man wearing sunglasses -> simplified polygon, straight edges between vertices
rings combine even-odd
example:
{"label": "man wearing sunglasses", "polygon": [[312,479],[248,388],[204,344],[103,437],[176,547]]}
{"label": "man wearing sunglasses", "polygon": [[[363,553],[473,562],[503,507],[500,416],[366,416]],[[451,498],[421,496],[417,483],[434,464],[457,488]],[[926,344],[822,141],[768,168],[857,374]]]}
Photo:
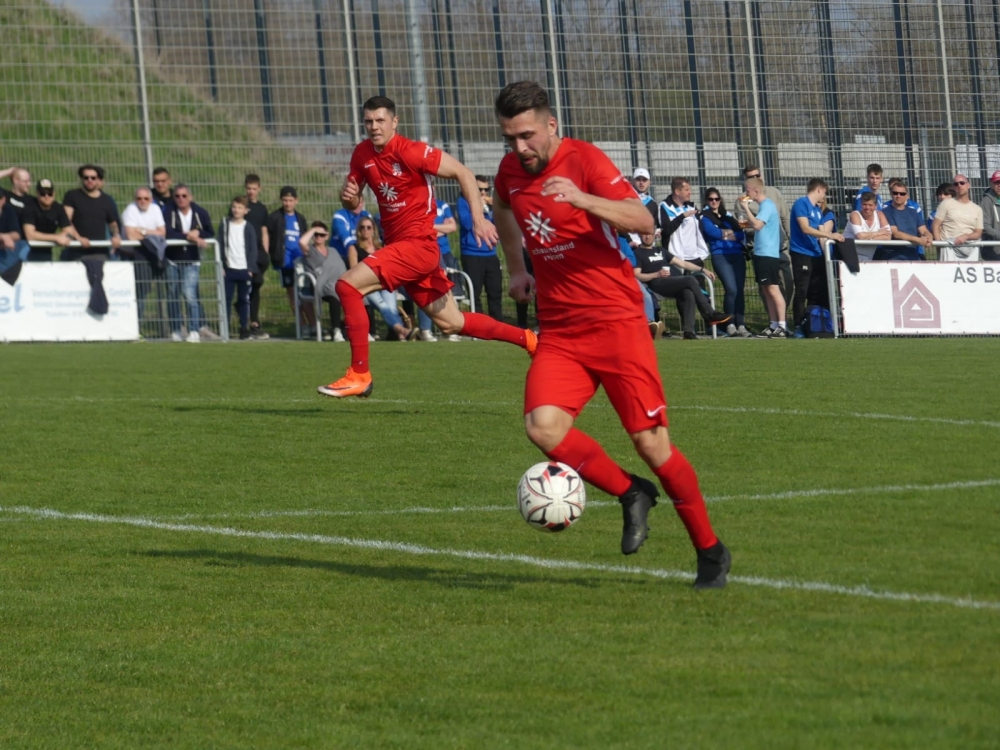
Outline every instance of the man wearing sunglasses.
{"label": "man wearing sunglasses", "polygon": [[[80,239],[81,248],[68,248],[62,252],[61,260],[77,260],[86,255],[102,255],[107,257],[116,255],[121,245],[120,222],[116,205],[112,198],[101,189],[104,178],[104,171],[101,167],[86,163],[77,170],[82,187],[68,191],[64,196],[63,204],[67,215]],[[111,244],[110,253],[107,247],[93,248],[90,242],[107,240],[110,234]]]}
{"label": "man wearing sunglasses", "polygon": [[910,242],[912,246],[908,248],[892,247],[876,250],[875,260],[906,260],[917,261],[925,259],[925,249],[931,246],[933,238],[924,221],[922,213],[911,205],[908,187],[902,180],[897,179],[890,183],[891,203],[887,204],[883,211],[892,231],[892,239]]}
{"label": "man wearing sunglasses", "polygon": [[979,247],[963,247],[968,243],[980,240],[983,233],[983,209],[971,200],[970,195],[971,186],[967,176],[960,174],[954,177],[952,184],[955,190],[954,200],[943,202],[939,207],[932,226],[932,233],[935,240],[949,242],[953,248],[942,248],[941,260],[979,261]]}
{"label": "man wearing sunglasses", "polygon": [[[54,186],[51,180],[43,179],[37,182],[37,199],[25,208],[23,227],[25,238],[30,242],[52,242],[63,248],[68,247],[71,242],[80,240],[70,222],[63,205],[54,198]],[[32,248],[28,261],[52,261],[52,248]]]}

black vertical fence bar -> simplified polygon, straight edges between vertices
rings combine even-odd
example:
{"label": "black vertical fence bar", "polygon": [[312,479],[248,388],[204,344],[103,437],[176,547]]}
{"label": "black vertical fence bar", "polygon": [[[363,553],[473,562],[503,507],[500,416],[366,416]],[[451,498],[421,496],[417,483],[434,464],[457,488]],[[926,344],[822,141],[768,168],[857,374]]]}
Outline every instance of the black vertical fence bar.
{"label": "black vertical fence bar", "polygon": [[840,117],[839,100],[836,77],[837,70],[833,45],[833,32],[829,0],[821,0],[818,5],[820,24],[820,32],[819,36],[821,63],[823,74],[824,104],[828,126],[828,138],[830,146],[832,181],[847,205],[842,158],[843,136]]}
{"label": "black vertical fence bar", "polygon": [[320,85],[322,112],[324,127],[324,135],[332,135],[329,95],[327,83],[325,52],[321,7],[321,0],[314,0],[314,8],[316,32],[317,60]]}
{"label": "black vertical fence bar", "polygon": [[[652,172],[653,161],[652,156],[652,146],[648,120],[647,103],[645,98],[646,86],[643,59],[642,37],[639,31],[639,18],[637,4],[637,0],[632,0],[632,16],[635,27],[635,64],[639,83],[640,111],[642,122],[643,136],[646,147],[646,167]],[[650,188],[652,192],[652,183]]]}
{"label": "black vertical fence bar", "polygon": [[907,77],[901,6],[901,0],[893,0],[893,13],[898,75],[899,79],[901,113],[905,150],[908,186],[915,190],[916,182],[916,173],[913,149],[913,133],[910,112],[909,82]]}
{"label": "black vertical fence bar", "polygon": [[445,6],[446,25],[451,73],[454,118],[459,161],[464,162],[464,138],[461,113],[461,103],[458,86],[457,62],[451,4],[450,0],[444,0]]}
{"label": "black vertical fence bar", "polygon": [[213,33],[212,16],[210,4],[210,0],[203,0],[203,8],[207,50],[211,96],[214,101],[218,101],[218,93],[217,74]]}
{"label": "black vertical fence bar", "polygon": [[633,88],[629,26],[627,0],[619,0],[619,22],[624,80],[625,103],[629,137],[631,166],[633,170],[639,166],[638,159],[638,132],[636,118],[636,111]]}
{"label": "black vertical fence bar", "polygon": [[741,166],[744,162],[739,96],[738,91],[732,21],[729,0],[723,2],[724,10],[730,80],[733,126],[734,136],[740,158]]}
{"label": "black vertical fence bar", "polygon": [[162,50],[162,43],[159,4],[158,0],[151,0],[151,4],[153,13],[153,23],[157,58],[160,57]]}
{"label": "black vertical fence bar", "polygon": [[254,0],[255,18],[258,53],[259,69],[261,85],[262,104],[265,128],[272,133],[274,129],[273,107],[272,103],[269,60],[266,35],[264,0]]}
{"label": "black vertical fence bar", "polygon": [[504,56],[504,49],[501,32],[501,18],[500,13],[499,0],[493,0],[492,12],[493,20],[494,38],[498,76],[498,84],[501,89],[506,86],[506,74]]}
{"label": "black vertical fence bar", "polygon": [[[360,74],[361,69],[357,30],[357,25],[355,19],[355,0],[349,0],[349,19],[350,27],[349,31],[352,43],[354,69],[356,73],[355,77],[357,84],[357,101],[363,103],[367,98],[363,92],[363,87]],[[362,112],[353,112],[351,117],[358,118],[362,118]]]}
{"label": "black vertical fence bar", "polygon": [[374,41],[376,60],[376,67],[378,91],[380,96],[386,96],[386,81],[382,40],[378,0],[372,0],[372,22]]}
{"label": "black vertical fence bar", "polygon": [[972,0],[965,0],[965,8],[972,101],[974,111],[975,133],[977,150],[979,158],[979,167],[982,178],[988,179],[985,136],[985,121],[981,91],[980,62],[978,57],[974,5]]}
{"label": "black vertical fence bar", "polygon": [[762,166],[767,184],[777,185],[774,150],[769,118],[769,107],[767,99],[767,80],[763,47],[762,16],[759,0],[755,0],[750,3],[751,11],[751,29],[752,37],[750,41],[756,67],[761,135],[761,149],[763,153],[764,164]]}
{"label": "black vertical fence bar", "polygon": [[568,59],[566,50],[565,29],[561,0],[555,0],[555,13],[557,49],[559,60],[560,94],[562,99],[565,135],[573,137],[573,122],[569,84]]}
{"label": "black vertical fence bar", "polygon": [[447,115],[443,54],[441,41],[440,8],[439,0],[432,0],[431,7],[431,12],[436,75],[437,94],[442,144],[442,149],[447,153],[450,149],[450,138]]}
{"label": "black vertical fence bar", "polygon": [[699,187],[703,190],[707,187],[707,177],[706,173],[700,92],[695,46],[691,0],[684,0],[683,6],[688,58],[689,76],[694,124],[694,129]]}
{"label": "black vertical fence bar", "polygon": [[[555,0],[540,0],[540,10],[543,32],[543,44],[545,52],[546,68],[546,75],[547,87],[550,92],[557,87],[558,82],[554,73],[556,69],[556,60],[553,55],[552,46],[549,41],[555,33],[550,24],[549,19],[550,14],[549,10]],[[560,122],[559,126],[564,135],[564,123]]]}
{"label": "black vertical fence bar", "polygon": [[993,28],[995,47],[995,60],[998,70],[1000,70],[1000,0],[993,0],[992,5]]}

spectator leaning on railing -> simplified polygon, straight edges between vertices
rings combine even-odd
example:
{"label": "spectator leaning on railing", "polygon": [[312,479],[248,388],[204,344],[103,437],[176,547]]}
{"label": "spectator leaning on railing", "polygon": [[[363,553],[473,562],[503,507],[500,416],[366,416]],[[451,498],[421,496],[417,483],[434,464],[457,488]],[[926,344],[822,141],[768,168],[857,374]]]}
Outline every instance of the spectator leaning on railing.
{"label": "spectator leaning on railing", "polygon": [[922,213],[910,205],[908,186],[901,180],[890,182],[891,203],[887,205],[883,212],[890,225],[893,239],[912,243],[910,248],[890,247],[885,248],[884,260],[907,260],[914,261],[925,260],[925,249],[931,246],[933,238],[925,223]]}
{"label": "spectator leaning on railing", "polygon": [[167,250],[167,282],[168,312],[172,329],[171,338],[175,341],[181,341],[180,295],[184,295],[188,316],[188,342],[197,343],[202,339],[213,340],[220,338],[204,324],[199,296],[200,262],[200,250],[208,245],[206,240],[215,237],[211,219],[207,211],[193,201],[191,190],[184,183],[178,183],[173,190],[173,203],[167,205],[165,219],[168,240],[186,240],[188,244],[181,246],[170,246]]}
{"label": "spectator leaning on railing", "polygon": [[[72,226],[64,208],[54,197],[54,186],[51,180],[43,179],[37,183],[37,197],[34,203],[26,209],[23,227],[25,238],[30,242],[51,242],[63,248],[68,247],[71,242],[80,240],[75,230]],[[53,257],[51,248],[33,248],[28,257],[28,261],[51,261]]]}
{"label": "spectator leaning on railing", "polygon": [[794,278],[793,321],[797,328],[802,324],[807,304],[829,307],[826,285],[826,270],[820,240],[844,241],[843,235],[824,228],[825,219],[822,205],[828,190],[826,182],[819,178],[812,178],[807,185],[807,193],[793,204],[791,216],[790,246]]}
{"label": "spectator leaning on railing", "polygon": [[[1000,171],[995,171],[991,177],[991,187],[984,195],[980,203],[983,214],[983,239],[1000,241]],[[1000,261],[1000,247],[994,246],[982,246],[981,251],[981,259],[985,261]]]}
{"label": "spectator leaning on railing", "polygon": [[955,190],[955,198],[949,201],[944,201],[939,205],[932,227],[932,232],[935,240],[950,242],[951,247],[941,248],[940,260],[979,261],[979,247],[966,244],[982,239],[984,225],[982,208],[971,200],[970,195],[971,186],[967,176],[958,173],[953,180],[952,184]]}
{"label": "spectator leaning on railing", "polygon": [[[101,255],[108,257],[116,254],[121,244],[120,226],[117,208],[112,198],[100,188],[104,179],[104,170],[97,165],[85,164],[78,169],[82,187],[70,190],[64,195],[63,204],[67,215],[80,239],[81,248],[68,248],[62,252],[61,260],[75,261],[87,255]],[[110,247],[91,248],[91,241],[106,241],[110,233]]]}
{"label": "spectator leaning on railing", "polygon": [[[877,196],[871,192],[867,192],[860,197],[860,210],[851,212],[844,233],[844,238],[866,241],[886,241],[892,239],[892,231],[888,221],[882,211],[877,209]],[[882,258],[876,256],[876,246],[868,245],[862,245],[857,247],[858,261],[869,261]]]}
{"label": "spectator leaning on railing", "polygon": [[[154,200],[152,191],[146,187],[139,187],[135,193],[135,199],[122,213],[122,221],[126,240],[141,242],[149,236],[166,238],[166,227],[162,211]],[[149,291],[152,279],[152,271],[148,263],[140,262],[135,266],[136,292],[138,315],[141,324],[144,317],[144,301]],[[142,260],[142,256],[131,248],[123,249],[123,255],[134,260]]]}
{"label": "spectator leaning on railing", "polygon": [[28,194],[31,186],[31,175],[27,169],[20,167],[11,167],[0,172],[0,178],[9,175],[12,188],[7,194],[9,204],[15,209],[19,221],[23,227],[26,209],[35,203],[35,198]]}

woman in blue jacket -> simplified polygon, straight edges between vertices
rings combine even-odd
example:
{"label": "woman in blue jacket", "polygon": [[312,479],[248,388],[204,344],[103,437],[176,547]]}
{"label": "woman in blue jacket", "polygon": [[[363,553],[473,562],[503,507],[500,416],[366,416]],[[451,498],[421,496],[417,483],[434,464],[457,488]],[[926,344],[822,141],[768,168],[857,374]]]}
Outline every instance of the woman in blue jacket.
{"label": "woman in blue jacket", "polygon": [[726,336],[750,337],[754,335],[746,329],[744,317],[745,310],[744,289],[746,277],[746,261],[744,253],[744,233],[736,219],[726,209],[720,193],[715,187],[705,191],[705,206],[699,215],[700,227],[710,249],[712,264],[724,288],[724,298],[723,311],[733,316],[733,322],[727,326]]}

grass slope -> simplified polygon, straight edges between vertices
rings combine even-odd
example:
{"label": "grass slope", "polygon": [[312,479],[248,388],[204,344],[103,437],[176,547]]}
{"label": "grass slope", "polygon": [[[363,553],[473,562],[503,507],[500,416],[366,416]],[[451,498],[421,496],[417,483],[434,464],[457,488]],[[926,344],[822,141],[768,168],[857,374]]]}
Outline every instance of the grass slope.
{"label": "grass slope", "polygon": [[[0,402],[7,441],[0,483],[0,665],[0,745],[6,748],[167,747],[610,748],[993,747],[1000,690],[997,484],[926,491],[923,486],[999,479],[994,453],[1000,414],[995,399],[937,385],[958,372],[964,383],[990,383],[1000,344],[992,339],[786,342],[663,342],[658,349],[671,403],[672,436],[698,469],[716,528],[734,551],[736,579],[725,592],[695,594],[686,580],[599,569],[605,565],[693,573],[693,552],[667,502],[653,511],[651,539],[633,559],[619,555],[620,514],[597,489],[578,526],[560,535],[539,534],[521,521],[512,500],[519,473],[540,458],[521,433],[520,400],[526,361],[521,351],[495,343],[379,344],[372,348],[377,390],[370,401],[331,402],[314,397],[314,387],[344,368],[346,348],[305,344],[10,346],[3,351],[5,386]],[[602,394],[578,421],[631,471],[644,471]],[[889,600],[821,590],[777,589],[767,581],[810,582],[943,597],[943,602]],[[440,550],[508,553],[596,568],[554,569],[518,562],[407,552],[402,543]],[[160,520],[160,529],[14,513],[14,506]],[[219,528],[272,533],[272,538],[221,536]],[[342,540],[380,540],[396,547],[350,547]],[[954,606],[965,597],[992,605],[985,610]],[[474,510],[432,513],[394,512],[455,507]],[[823,488],[845,493],[774,496]]]}

